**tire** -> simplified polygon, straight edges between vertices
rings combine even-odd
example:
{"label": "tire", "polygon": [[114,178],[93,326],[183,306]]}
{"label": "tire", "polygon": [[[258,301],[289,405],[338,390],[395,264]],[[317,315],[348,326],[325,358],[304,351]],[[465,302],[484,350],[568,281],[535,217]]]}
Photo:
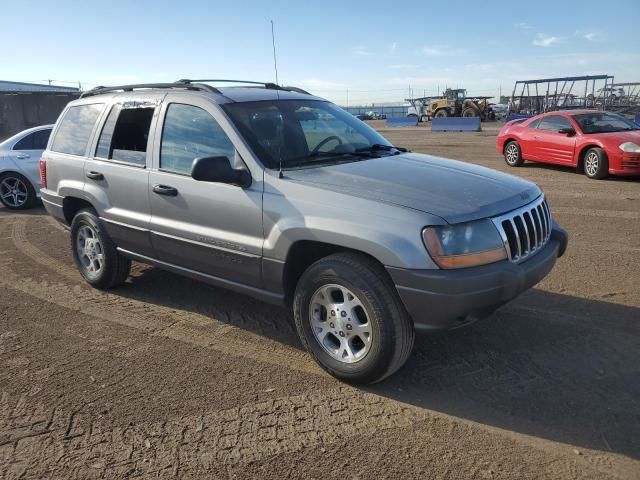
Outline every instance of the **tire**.
{"label": "tire", "polygon": [[505,145],[503,152],[505,161],[509,166],[514,167],[520,167],[524,163],[524,159],[522,158],[521,149],[519,145],[516,141],[512,140]]}
{"label": "tire", "polygon": [[[355,253],[339,253],[324,258],[314,263],[304,272],[297,285],[293,305],[294,317],[297,331],[303,345],[321,367],[340,380],[357,384],[371,384],[382,380],[397,371],[406,361],[412,351],[415,333],[412,320],[407,313],[386,271],[374,260],[364,255]],[[322,302],[331,304],[328,308],[323,307]]]}
{"label": "tire", "polygon": [[131,266],[131,261],[122,256],[117,250],[116,246],[104,228],[93,209],[83,209],[78,212],[73,219],[70,230],[71,248],[74,261],[83,278],[93,287],[99,289],[108,289],[116,287],[124,283],[129,274]]}
{"label": "tire", "polygon": [[600,180],[608,177],[609,173],[608,159],[603,149],[595,147],[590,149],[585,153],[584,162],[584,173],[588,178]]}
{"label": "tire", "polygon": [[0,175],[0,200],[6,208],[14,210],[25,210],[33,207],[37,202],[36,192],[33,186],[25,176],[15,172],[8,172]]}
{"label": "tire", "polygon": [[444,109],[437,110],[434,115],[434,118],[442,118],[450,116],[449,115],[449,113],[446,109],[442,108]]}
{"label": "tire", "polygon": [[462,113],[462,117],[468,118],[475,117],[479,116],[478,112],[475,109],[471,108],[466,108]]}

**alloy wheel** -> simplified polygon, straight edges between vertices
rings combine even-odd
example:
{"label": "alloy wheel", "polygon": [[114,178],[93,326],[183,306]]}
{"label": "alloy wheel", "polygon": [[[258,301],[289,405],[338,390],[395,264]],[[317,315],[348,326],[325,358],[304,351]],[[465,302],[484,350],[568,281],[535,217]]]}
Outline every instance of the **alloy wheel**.
{"label": "alloy wheel", "polygon": [[0,184],[0,196],[5,204],[11,207],[17,208],[22,206],[28,201],[28,191],[27,186],[20,178],[12,177],[5,177]]}
{"label": "alloy wheel", "polygon": [[599,165],[599,156],[594,152],[590,152],[587,156],[585,160],[585,172],[590,176],[595,176],[597,173]]}
{"label": "alloy wheel", "polygon": [[361,300],[350,290],[343,286],[336,284],[327,284],[318,289],[311,298],[309,311],[311,327],[316,340],[327,353],[334,359],[344,363],[354,363],[362,359],[369,352],[372,341],[372,326]]}
{"label": "alloy wheel", "polygon": [[508,162],[511,166],[517,162],[518,158],[518,148],[516,144],[512,143],[507,146],[505,153],[507,164]]}
{"label": "alloy wheel", "polygon": [[78,230],[76,238],[76,250],[82,267],[87,275],[92,278],[98,277],[103,272],[105,261],[105,256],[102,244],[99,239],[96,231],[89,225],[82,225]]}

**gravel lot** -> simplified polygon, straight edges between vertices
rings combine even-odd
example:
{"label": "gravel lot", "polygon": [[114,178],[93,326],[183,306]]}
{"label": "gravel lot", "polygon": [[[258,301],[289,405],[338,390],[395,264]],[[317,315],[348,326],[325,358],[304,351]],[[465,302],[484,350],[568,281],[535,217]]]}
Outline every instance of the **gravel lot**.
{"label": "gravel lot", "polygon": [[327,377],[301,350],[287,311],[136,263],[128,285],[105,294],[87,287],[71,263],[67,234],[39,209],[18,215],[0,207],[0,479],[35,478],[324,478],[445,478],[518,479],[535,478],[640,479],[640,180],[591,181],[569,169],[527,164],[519,169],[509,169],[495,151],[495,124],[478,133],[432,133],[426,129],[385,129],[382,122],[373,122],[392,142],[416,151],[459,159],[506,171],[536,182],[545,190],[556,218],[571,234],[569,250],[546,280],[484,321],[465,329],[419,338],[407,366],[388,381],[370,388],[352,388]]}

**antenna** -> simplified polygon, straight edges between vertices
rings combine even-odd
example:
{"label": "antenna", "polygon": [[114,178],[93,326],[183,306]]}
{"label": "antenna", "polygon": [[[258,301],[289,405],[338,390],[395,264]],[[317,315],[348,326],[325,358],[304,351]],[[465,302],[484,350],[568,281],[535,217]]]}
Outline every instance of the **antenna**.
{"label": "antenna", "polygon": [[271,22],[272,43],[273,51],[274,67],[275,73],[276,85],[279,85],[278,76],[277,64],[276,51],[275,40],[274,27],[274,23],[272,19]]}
{"label": "antenna", "polygon": [[[271,26],[272,40],[273,54],[275,77],[276,81],[276,85],[279,85],[277,65],[276,51],[275,42],[274,23],[271,18]],[[278,153],[279,167],[279,171],[278,175],[281,179],[284,177],[282,169],[282,136],[279,142]],[[276,94],[279,101],[280,99],[279,94],[279,90],[276,90]]]}

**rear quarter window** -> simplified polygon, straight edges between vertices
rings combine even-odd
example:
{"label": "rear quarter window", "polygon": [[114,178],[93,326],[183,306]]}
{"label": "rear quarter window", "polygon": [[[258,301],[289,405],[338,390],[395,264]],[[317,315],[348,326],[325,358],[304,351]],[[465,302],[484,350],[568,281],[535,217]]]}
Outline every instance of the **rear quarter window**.
{"label": "rear quarter window", "polygon": [[55,152],[81,156],[85,154],[90,137],[99,115],[103,108],[104,104],[88,104],[70,107],[64,115],[58,127],[50,149]]}

